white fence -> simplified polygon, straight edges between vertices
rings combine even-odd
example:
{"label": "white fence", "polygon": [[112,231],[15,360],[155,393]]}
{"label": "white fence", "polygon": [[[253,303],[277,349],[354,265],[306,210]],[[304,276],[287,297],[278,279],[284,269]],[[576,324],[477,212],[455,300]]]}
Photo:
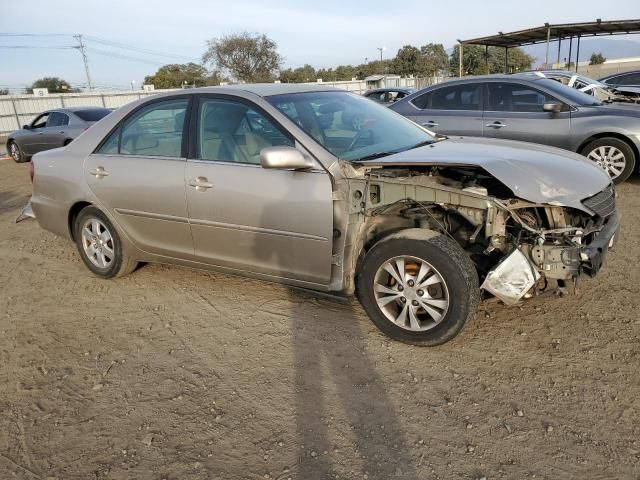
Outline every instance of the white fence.
{"label": "white fence", "polygon": [[112,108],[117,108],[140,98],[151,95],[162,91],[150,92],[92,92],[73,94],[50,94],[46,96],[23,95],[13,96],[0,96],[0,137],[12,131],[22,128],[22,125],[30,123],[35,116],[47,110],[62,108],[70,108],[84,106],[90,106]]}
{"label": "white fence", "polygon": [[[134,92],[90,92],[67,94],[50,94],[46,96],[22,95],[0,96],[0,137],[5,136],[12,131],[20,129],[23,125],[28,124],[39,114],[46,110],[89,106],[112,108],[117,108],[138,99],[158,93],[172,90],[157,90],[153,92],[138,91]],[[431,78],[387,78],[374,83],[362,80],[323,82],[322,85],[332,86],[360,94],[371,88],[392,87],[423,88],[444,79],[437,77]]]}

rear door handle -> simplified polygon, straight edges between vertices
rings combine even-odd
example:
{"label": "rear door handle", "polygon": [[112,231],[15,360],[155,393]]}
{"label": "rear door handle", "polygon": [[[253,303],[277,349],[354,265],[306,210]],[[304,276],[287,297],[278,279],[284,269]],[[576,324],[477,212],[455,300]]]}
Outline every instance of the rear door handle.
{"label": "rear door handle", "polygon": [[430,121],[423,123],[420,125],[427,127],[434,127],[440,125],[437,122],[433,121]]}
{"label": "rear door handle", "polygon": [[94,169],[89,171],[90,174],[95,176],[96,178],[100,178],[110,175],[106,172],[102,166],[99,166]]}
{"label": "rear door handle", "polygon": [[502,128],[507,126],[507,125],[499,121],[494,121],[496,122],[486,124],[485,126],[488,127],[498,129]]}
{"label": "rear door handle", "polygon": [[200,176],[195,179],[192,179],[188,181],[189,186],[196,188],[197,191],[205,191],[208,189],[213,187],[213,184],[208,182],[208,178]]}

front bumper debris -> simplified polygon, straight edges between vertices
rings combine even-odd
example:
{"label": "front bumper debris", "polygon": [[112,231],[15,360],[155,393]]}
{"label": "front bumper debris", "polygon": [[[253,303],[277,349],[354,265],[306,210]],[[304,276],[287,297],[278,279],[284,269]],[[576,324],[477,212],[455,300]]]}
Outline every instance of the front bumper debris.
{"label": "front bumper debris", "polygon": [[488,273],[481,287],[501,300],[507,305],[513,305],[519,302],[522,298],[535,284],[540,277],[540,275],[534,266],[522,251],[516,249],[506,257],[495,267]]}

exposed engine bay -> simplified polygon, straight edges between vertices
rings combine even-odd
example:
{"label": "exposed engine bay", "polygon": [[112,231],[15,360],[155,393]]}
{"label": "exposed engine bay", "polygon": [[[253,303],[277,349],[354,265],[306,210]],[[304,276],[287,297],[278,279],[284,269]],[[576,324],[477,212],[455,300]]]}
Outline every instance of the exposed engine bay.
{"label": "exposed engine bay", "polygon": [[350,215],[359,213],[364,244],[391,229],[420,227],[440,232],[454,239],[467,253],[476,267],[483,290],[495,296],[507,304],[514,304],[525,298],[547,292],[566,292],[571,283],[576,284],[580,276],[596,274],[613,239],[618,222],[615,207],[615,193],[612,186],[592,197],[583,200],[584,210],[552,204],[539,204],[519,199],[510,189],[479,167],[457,166],[378,167],[367,171],[362,178],[349,180]]}

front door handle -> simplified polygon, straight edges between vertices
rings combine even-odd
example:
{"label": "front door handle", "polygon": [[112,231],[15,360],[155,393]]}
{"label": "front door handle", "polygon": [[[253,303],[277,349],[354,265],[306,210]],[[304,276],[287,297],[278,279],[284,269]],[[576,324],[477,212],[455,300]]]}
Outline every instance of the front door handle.
{"label": "front door handle", "polygon": [[434,127],[440,125],[437,122],[433,121],[430,121],[423,123],[420,125],[427,127]]}
{"label": "front door handle", "polygon": [[99,166],[94,169],[89,171],[90,174],[95,176],[96,178],[100,178],[110,175],[106,172],[102,166]]}
{"label": "front door handle", "polygon": [[189,186],[193,187],[198,191],[205,191],[208,189],[213,187],[213,184],[208,182],[208,178],[200,176],[195,179],[192,179],[188,181]]}
{"label": "front door handle", "polygon": [[487,127],[498,129],[502,128],[507,126],[507,125],[499,121],[495,121],[495,122],[484,125]]}

